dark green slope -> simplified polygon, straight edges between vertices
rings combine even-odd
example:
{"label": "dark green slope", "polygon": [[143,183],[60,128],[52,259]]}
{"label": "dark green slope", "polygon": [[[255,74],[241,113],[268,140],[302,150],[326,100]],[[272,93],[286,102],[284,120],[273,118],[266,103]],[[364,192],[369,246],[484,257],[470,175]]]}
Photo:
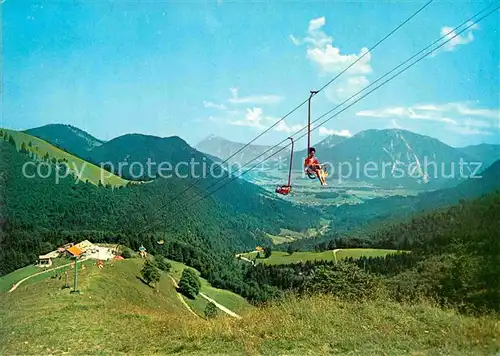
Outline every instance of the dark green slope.
{"label": "dark green slope", "polygon": [[500,188],[500,160],[490,166],[490,167],[480,174],[481,178],[471,178],[461,183],[455,187],[422,193],[416,196],[396,196],[385,198],[376,198],[357,205],[345,205],[337,207],[326,208],[325,212],[332,217],[335,226],[341,230],[348,230],[353,228],[371,224],[388,219],[397,219],[420,212],[444,207],[456,204],[462,199],[472,199]]}
{"label": "dark green slope", "polygon": [[340,298],[361,299],[374,296],[383,291],[384,300],[389,296],[397,300],[420,302],[428,298],[446,307],[450,307],[466,312],[484,312],[489,314],[500,311],[500,238],[500,189],[473,200],[463,201],[453,206],[417,216],[403,223],[386,223],[375,231],[355,236],[331,239],[326,245],[331,249],[344,248],[350,243],[365,244],[369,247],[386,248],[404,250],[409,252],[392,254],[381,257],[363,257],[359,259],[348,258],[341,261],[313,261],[291,265],[270,265],[260,264],[248,270],[247,276],[261,285],[267,284],[288,291],[295,291],[309,294],[316,293],[326,293],[335,295]]}
{"label": "dark green slope", "polygon": [[[18,153],[8,143],[1,141],[0,146],[2,181],[2,218],[4,222],[1,241],[2,247],[2,274],[32,261],[40,253],[46,252],[69,239],[79,239],[87,238],[99,241],[121,242],[134,247],[141,243],[152,245],[157,238],[148,235],[153,232],[169,241],[180,241],[205,251],[232,251],[254,248],[256,244],[267,244],[263,231],[277,232],[281,226],[286,227],[292,225],[306,227],[317,222],[314,214],[297,208],[285,202],[268,198],[258,194],[259,188],[244,182],[236,182],[212,197],[190,207],[184,200],[198,197],[201,192],[195,188],[190,189],[177,200],[172,199],[187,186],[187,179],[161,179],[148,183],[113,190],[103,187],[96,187],[83,183],[75,184],[74,179],[69,177],[55,184],[55,177],[27,179],[22,174],[23,164],[29,161],[28,156]],[[32,175],[34,167],[30,167],[26,172]],[[143,231],[152,226],[151,231]],[[159,210],[164,204],[168,207]],[[247,194],[241,194],[242,188]]]}
{"label": "dark green slope", "polygon": [[[419,214],[424,213],[458,204],[464,201],[477,198],[496,190],[500,189],[500,159],[480,174],[482,178],[470,179],[465,181],[455,187],[422,193],[416,196],[395,196],[384,198],[375,198],[356,205],[343,205],[336,207],[328,207],[323,209],[323,213],[330,221],[330,232],[319,238],[302,240],[293,242],[294,246],[299,249],[310,250],[316,248],[320,245],[328,244],[331,240],[344,234],[359,240],[363,241],[362,246],[355,242],[346,246],[353,247],[370,247],[371,243],[368,237],[371,232],[383,228],[387,223],[405,221]],[[286,249],[286,244],[279,248]]]}
{"label": "dark green slope", "polygon": [[500,310],[500,229],[500,189],[471,201],[464,201],[452,207],[414,218],[408,222],[394,225],[373,234],[370,238],[380,245],[400,246],[405,249],[411,249],[413,254],[423,257],[423,261],[410,270],[403,273],[395,278],[395,282],[399,285],[398,292],[403,298],[407,289],[413,293],[419,291],[435,298],[444,305],[452,305],[464,310],[483,311]]}
{"label": "dark green slope", "polygon": [[[236,213],[254,213],[258,212],[259,216],[265,216],[264,221],[271,219],[282,221],[289,227],[295,229],[301,228],[295,221],[303,221],[307,218],[302,208],[294,208],[289,204],[276,199],[276,196],[257,186],[239,178],[226,186],[224,185],[229,182],[228,172],[224,170],[208,156],[191,147],[183,140],[177,136],[164,138],[139,134],[130,134],[116,138],[92,150],[92,161],[98,163],[117,174],[130,179],[137,179],[142,176],[143,180],[162,180],[158,173],[162,173],[164,179],[170,181],[182,176],[183,183],[189,185],[196,184],[197,188],[211,192],[215,191],[214,196],[217,200],[232,207]],[[268,209],[272,206],[282,206],[288,213],[276,215],[276,209]],[[160,165],[164,168],[163,172],[158,172]],[[200,197],[207,193],[200,190]],[[236,176],[243,172],[237,171]],[[310,214],[315,215],[311,210]],[[195,194],[199,191],[195,190]]]}
{"label": "dark green slope", "polygon": [[61,124],[50,124],[40,127],[26,130],[25,132],[31,135],[35,136],[48,142],[55,146],[60,148],[81,158],[87,159],[90,151],[96,147],[100,146],[103,142],[84,131],[71,125]]}
{"label": "dark green slope", "polygon": [[[190,162],[192,159],[199,163],[203,162],[203,155],[199,153],[188,145],[184,140],[176,136],[164,138],[154,136],[138,134],[128,134],[114,139],[92,150],[90,157],[91,161],[102,165],[111,163],[114,171],[130,178],[141,179],[141,175],[147,175],[147,163],[150,162],[152,176],[149,179],[154,179],[158,171],[158,165],[165,162],[163,168],[171,174],[170,164],[173,168],[180,162]],[[141,168],[138,163],[143,167]]]}

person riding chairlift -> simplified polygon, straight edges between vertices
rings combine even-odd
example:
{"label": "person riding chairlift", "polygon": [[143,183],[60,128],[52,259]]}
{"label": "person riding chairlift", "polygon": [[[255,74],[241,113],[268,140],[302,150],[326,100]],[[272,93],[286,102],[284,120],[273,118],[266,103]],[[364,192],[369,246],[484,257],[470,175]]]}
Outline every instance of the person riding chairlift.
{"label": "person riding chairlift", "polygon": [[327,175],[325,171],[315,156],[316,151],[312,146],[309,150],[309,154],[307,158],[305,159],[304,166],[307,174],[309,172],[317,176],[320,181],[322,186],[326,186],[327,185],[326,181],[326,177]]}

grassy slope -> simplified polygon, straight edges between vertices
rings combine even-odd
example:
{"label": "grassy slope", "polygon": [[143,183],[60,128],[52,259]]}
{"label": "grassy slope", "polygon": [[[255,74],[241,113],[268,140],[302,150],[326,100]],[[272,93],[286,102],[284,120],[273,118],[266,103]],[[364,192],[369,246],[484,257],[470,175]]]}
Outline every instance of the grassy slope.
{"label": "grassy slope", "polygon": [[[55,347],[54,353],[65,351],[72,353],[80,351],[82,346],[89,353],[95,353],[103,347],[109,350],[128,351],[128,342],[133,343],[141,341],[137,337],[146,338],[144,331],[137,336],[135,332],[147,323],[152,326],[159,320],[178,320],[186,316],[188,312],[179,300],[170,280],[164,274],[158,285],[158,290],[147,286],[137,278],[142,264],[141,260],[128,260],[107,263],[101,271],[93,264],[79,273],[79,287],[82,295],[71,295],[67,290],[62,290],[63,281],[47,278],[35,284],[24,284],[11,294],[3,294],[0,298],[0,306],[2,322],[0,328],[0,338],[4,341],[1,354],[48,353],[47,346]],[[129,331],[123,332],[124,327]]]}
{"label": "grassy slope", "polygon": [[145,285],[136,278],[141,265],[139,260],[126,260],[108,264],[101,270],[90,268],[81,273],[80,283],[81,295],[72,295],[60,289],[61,282],[49,279],[35,285],[22,287],[12,294],[0,296],[0,354],[149,354],[230,355],[274,355],[278,354],[297,355],[313,354],[374,355],[491,355],[500,350],[498,321],[490,317],[475,318],[462,316],[425,304],[409,306],[386,301],[372,301],[360,303],[340,302],[330,297],[320,296],[303,299],[293,299],[265,307],[252,309],[242,314],[242,320],[226,317],[209,321],[191,316],[180,302],[170,281],[163,275],[157,291]]}
{"label": "grassy slope", "polygon": [[[334,260],[333,249],[321,252],[294,252],[291,256],[287,252],[279,251],[273,251],[271,255],[268,259],[258,259],[257,263],[274,264],[284,264],[301,262],[319,260]],[[396,253],[396,250],[374,249],[342,249],[336,252],[337,260],[350,257],[357,258],[364,256],[374,256],[372,257],[380,256],[384,256],[390,253]],[[253,252],[242,255],[250,259],[254,259],[257,253]],[[262,252],[260,256],[263,256]]]}
{"label": "grassy slope", "polygon": [[[51,260],[53,261],[52,267],[42,268],[31,265],[21,268],[6,275],[0,277],[0,293],[5,293],[9,291],[13,285],[27,277],[38,274],[22,283],[22,286],[38,282],[48,278],[61,276],[63,278],[65,271],[69,273],[72,278],[68,277],[68,282],[72,283],[73,273],[73,269],[71,265],[67,266],[69,264],[73,261],[68,258],[62,257]],[[96,263],[95,261],[91,260],[86,261],[79,263],[79,270],[82,263],[88,267]],[[66,266],[53,271],[49,270],[60,266]],[[41,275],[40,272],[46,272]]]}
{"label": "grassy slope", "polygon": [[80,172],[84,166],[84,169],[81,178],[83,181],[87,180],[91,183],[96,184],[96,186],[101,178],[104,185],[109,183],[113,186],[121,186],[126,185],[128,181],[106,171],[97,166],[83,160],[60,149],[43,140],[25,133],[6,129],[1,129],[5,132],[12,136],[16,142],[17,149],[19,150],[23,141],[27,147],[29,142],[32,141],[32,148],[26,147],[34,153],[41,159],[47,152],[51,158],[53,157],[57,159],[67,159],[70,169]]}
{"label": "grassy slope", "polygon": [[316,296],[311,298],[291,300],[259,310],[245,314],[243,322],[228,321],[215,323],[199,336],[204,338],[202,345],[210,345],[212,341],[216,342],[217,348],[210,351],[221,350],[246,352],[250,354],[261,354],[274,355],[278,354],[297,355],[313,354],[370,355],[470,355],[492,354],[500,349],[498,334],[500,330],[497,321],[493,318],[475,318],[460,316],[450,311],[446,311],[424,304],[409,306],[386,301],[357,303],[337,301],[331,297]]}
{"label": "grassy slope", "polygon": [[28,276],[32,275],[41,271],[41,270],[33,265],[31,265],[19,269],[6,275],[0,277],[0,293],[6,293],[14,284]]}
{"label": "grassy slope", "polygon": [[[238,314],[254,308],[243,298],[239,295],[229,291],[212,287],[209,282],[202,278],[200,278],[201,284],[201,292],[208,296],[232,311]],[[184,297],[189,306],[199,315],[204,316],[204,312],[205,308],[208,303],[203,297],[197,296],[195,300]],[[183,271],[187,266],[179,262],[168,260],[168,261],[172,266],[170,273],[177,281],[179,281]],[[224,314],[221,310],[219,314]]]}
{"label": "grassy slope", "polygon": [[328,230],[329,220],[320,219],[320,228],[311,228],[304,232],[299,232],[287,229],[281,228],[279,235],[272,235],[266,232],[266,234],[272,241],[276,245],[306,238],[311,238],[323,233]]}
{"label": "grassy slope", "polygon": [[[212,287],[209,282],[200,277],[202,287],[200,291],[236,313],[240,313],[254,308],[242,297],[229,291]],[[44,271],[44,269],[31,266],[27,266],[2,277],[0,277],[0,293],[5,293],[17,282],[28,276]],[[25,281],[19,288],[45,280],[56,277],[61,285],[64,284],[64,272],[68,271],[68,282],[72,287],[73,279],[73,269],[69,266],[56,271],[52,271],[36,276]],[[199,315],[203,317],[205,308],[208,303],[207,300],[200,296],[193,300],[183,296],[188,305]],[[187,266],[179,262],[169,260],[168,262],[172,264],[172,269],[170,273],[178,282],[182,272]],[[58,258],[53,260],[53,266],[51,268],[71,263],[71,260],[64,258]],[[96,261],[90,260],[84,262],[87,268],[94,268]],[[124,265],[130,264],[134,261],[135,264],[141,264],[140,259],[137,260],[127,260]],[[165,275],[164,279],[168,282],[170,281]],[[129,272],[134,268],[130,265]],[[78,270],[81,271],[81,266]]]}

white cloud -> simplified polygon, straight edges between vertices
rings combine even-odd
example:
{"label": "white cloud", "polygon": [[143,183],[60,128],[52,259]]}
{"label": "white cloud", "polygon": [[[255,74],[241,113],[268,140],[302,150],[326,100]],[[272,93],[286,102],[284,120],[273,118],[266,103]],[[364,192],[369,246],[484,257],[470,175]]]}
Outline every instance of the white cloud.
{"label": "white cloud", "polygon": [[392,119],[390,123],[389,128],[398,129],[404,129],[401,125],[400,126],[396,119]]}
{"label": "white cloud", "polygon": [[269,126],[269,122],[276,121],[278,120],[272,117],[264,116],[263,109],[258,107],[253,108],[247,108],[245,116],[243,119],[233,120],[228,120],[228,123],[232,125],[251,127],[260,129],[264,129]]}
{"label": "white cloud", "polygon": [[441,113],[421,111],[413,107],[391,107],[377,110],[366,110],[360,111],[355,114],[358,116],[372,117],[385,118],[395,117],[404,118],[418,120],[425,120],[441,122],[456,124],[456,121],[447,117],[442,116]]}
{"label": "white cloud", "polygon": [[[260,130],[266,129],[281,119],[281,118],[265,115],[263,109],[259,107],[256,107],[247,109],[246,113],[243,119],[229,120],[226,122],[232,125],[250,127],[256,128]],[[280,132],[293,133],[302,129],[302,125],[298,124],[294,125],[288,125],[285,120],[281,120],[274,128],[274,131]]]}
{"label": "white cloud", "polygon": [[255,108],[253,109],[247,109],[247,112],[246,119],[248,122],[259,123],[262,117],[263,111],[261,108]]}
{"label": "white cloud", "polygon": [[465,126],[452,126],[448,128],[450,131],[463,135],[471,136],[476,135],[486,136],[494,134],[490,131],[482,130],[477,128]]}
{"label": "white cloud", "polygon": [[239,97],[238,88],[230,88],[231,94],[231,98],[228,99],[228,102],[232,104],[250,104],[257,105],[270,104],[274,104],[279,102],[283,100],[283,97],[278,95],[255,95],[243,97]]}
{"label": "white cloud", "polygon": [[318,67],[320,75],[326,75],[337,74],[359,59],[359,61],[346,72],[342,80],[332,84],[329,88],[330,90],[327,94],[327,98],[336,103],[341,102],[360,90],[369,83],[369,79],[365,76],[373,71],[370,64],[371,59],[371,55],[366,47],[361,48],[359,53],[345,54],[341,53],[340,48],[333,46],[333,38],[327,35],[322,29],[326,22],[324,17],[313,19],[309,22],[306,38],[299,39],[292,35],[289,36],[293,44],[297,46],[306,44],[306,56],[312,63]]}
{"label": "white cloud", "polygon": [[468,103],[458,102],[453,102],[440,105],[430,104],[418,104],[413,106],[415,109],[428,111],[443,112],[454,111],[461,115],[466,116],[476,116],[485,118],[490,119],[499,119],[500,115],[498,110],[490,109],[482,109],[472,108],[468,106]]}
{"label": "white cloud", "polygon": [[348,130],[347,129],[337,130],[329,129],[325,127],[320,127],[318,131],[319,135],[322,136],[327,136],[334,135],[346,137],[351,137],[352,135],[352,133]]}
{"label": "white cloud", "polygon": [[308,32],[314,32],[314,31],[319,29],[324,26],[326,22],[325,17],[323,17],[319,18],[310,20],[308,30]]}
{"label": "white cloud", "polygon": [[369,80],[363,76],[356,76],[354,77],[348,77],[337,81],[336,85],[331,86],[326,88],[326,97],[331,101],[335,103],[340,103],[344,101],[359,92],[369,84]]}
{"label": "white cloud", "polygon": [[227,108],[222,104],[218,104],[208,101],[203,101],[203,104],[205,108],[213,108],[219,110],[224,110]]}
{"label": "white cloud", "polygon": [[257,107],[252,109],[247,109],[247,111],[244,119],[236,120],[230,120],[229,123],[234,125],[241,126],[246,126],[250,127],[263,128],[263,125],[261,124],[263,112],[264,111],[260,108]]}
{"label": "white cloud", "polygon": [[435,51],[430,56],[433,57],[440,53],[445,52],[455,51],[458,46],[465,45],[471,43],[475,39],[474,35],[474,31],[479,29],[478,25],[470,21],[466,25],[467,30],[457,35],[457,33],[453,27],[446,26],[442,27],[440,31],[440,35],[444,37],[440,43],[446,42],[441,48]]}
{"label": "white cloud", "polygon": [[246,112],[242,112],[240,108],[233,105],[244,104],[253,105],[277,103],[283,99],[281,96],[275,95],[258,95],[242,97],[239,96],[239,88],[234,87],[230,88],[231,96],[227,100],[231,105],[227,106],[223,104],[216,103],[206,100],[202,101],[205,108],[216,109],[224,113],[220,118],[215,118],[211,116],[207,119],[210,121],[217,121],[222,118],[228,123],[232,125],[252,127],[264,129],[279,119],[271,117],[264,116],[262,108],[258,107],[247,108]]}
{"label": "white cloud", "polygon": [[473,31],[478,29],[478,25],[473,23],[470,20],[467,24],[467,26],[471,26],[465,31],[461,34],[455,37],[454,36],[458,34],[450,27],[446,26],[442,28],[440,32],[441,36],[446,36],[443,40],[451,40],[442,47],[446,51],[453,51],[457,46],[462,45],[468,44],[474,40],[474,36]]}
{"label": "white cloud", "polygon": [[476,109],[470,108],[464,105],[459,103],[455,103],[454,106],[457,111],[461,114],[464,115],[477,116],[485,118],[494,119],[499,119],[499,111],[497,110],[485,109]]}
{"label": "white cloud", "polygon": [[283,97],[276,95],[257,95],[253,96],[241,97],[237,97],[229,98],[228,101],[232,104],[257,104],[255,105],[261,104],[259,105],[266,104],[274,104],[279,102],[283,100]]}
{"label": "white cloud", "polygon": [[290,39],[294,45],[298,46],[301,45],[302,42],[294,36],[292,35],[290,35]]}
{"label": "white cloud", "polygon": [[294,133],[302,129],[302,125],[299,124],[290,126],[287,124],[285,120],[282,120],[274,129],[274,130],[279,132]]}
{"label": "white cloud", "polygon": [[464,125],[469,126],[480,128],[489,128],[492,126],[491,123],[490,123],[486,121],[473,119],[467,119],[464,121]]}
{"label": "white cloud", "polygon": [[[362,48],[359,54],[350,54],[344,55],[340,53],[340,49],[329,44],[322,48],[311,48],[307,50],[308,58],[319,66],[324,73],[330,73],[334,74],[339,73],[360,57],[369,50],[366,48]],[[348,70],[348,74],[368,74],[372,72],[370,64],[371,54],[367,53],[361,60]]]}
{"label": "white cloud", "polygon": [[462,135],[490,135],[494,131],[498,130],[500,115],[498,110],[469,107],[467,103],[448,103],[439,105],[435,104],[418,104],[408,107],[391,107],[373,110],[365,110],[357,112],[356,115],[362,117],[387,118],[392,118],[394,123],[396,118],[400,119],[423,120],[438,122],[444,124],[446,129]]}

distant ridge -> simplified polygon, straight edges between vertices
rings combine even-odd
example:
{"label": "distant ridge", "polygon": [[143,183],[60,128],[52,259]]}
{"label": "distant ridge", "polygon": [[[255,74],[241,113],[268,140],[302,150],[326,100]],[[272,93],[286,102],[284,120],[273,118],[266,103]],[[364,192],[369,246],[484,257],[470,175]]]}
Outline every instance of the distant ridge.
{"label": "distant ridge", "polygon": [[80,129],[71,125],[63,124],[51,124],[23,131],[46,141],[53,145],[84,159],[88,159],[88,152],[104,143],[104,141],[100,140]]}

